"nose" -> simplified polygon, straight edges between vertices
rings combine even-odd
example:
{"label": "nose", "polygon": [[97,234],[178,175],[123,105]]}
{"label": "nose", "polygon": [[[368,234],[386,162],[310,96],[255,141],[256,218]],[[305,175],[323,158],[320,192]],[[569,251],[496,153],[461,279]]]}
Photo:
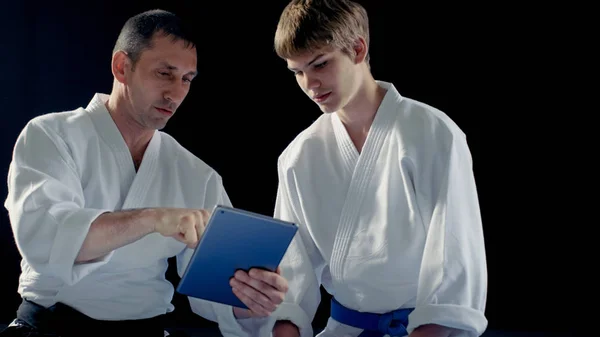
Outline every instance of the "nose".
{"label": "nose", "polygon": [[164,93],[164,98],[179,105],[183,100],[187,94],[189,90],[189,88],[184,84],[180,82],[177,82],[170,85]]}

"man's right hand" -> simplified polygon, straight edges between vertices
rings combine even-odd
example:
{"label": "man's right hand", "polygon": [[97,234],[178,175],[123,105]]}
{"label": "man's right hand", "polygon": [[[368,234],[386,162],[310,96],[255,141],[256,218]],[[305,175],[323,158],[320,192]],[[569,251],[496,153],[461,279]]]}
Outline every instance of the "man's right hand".
{"label": "man's right hand", "polygon": [[195,248],[204,232],[207,223],[210,216],[210,212],[203,209],[191,209],[169,208],[159,208],[155,210],[156,212],[156,219],[154,231],[159,233],[167,237],[172,237],[181,242],[186,244],[190,248]]}
{"label": "man's right hand", "polygon": [[207,210],[167,208],[143,208],[139,209],[110,212],[106,212],[98,216],[92,223],[76,259],[77,263],[87,262],[101,257],[116,249],[134,242],[151,233],[157,232],[167,237],[172,237],[184,243],[191,248],[195,248],[204,232],[207,223],[211,213]]}

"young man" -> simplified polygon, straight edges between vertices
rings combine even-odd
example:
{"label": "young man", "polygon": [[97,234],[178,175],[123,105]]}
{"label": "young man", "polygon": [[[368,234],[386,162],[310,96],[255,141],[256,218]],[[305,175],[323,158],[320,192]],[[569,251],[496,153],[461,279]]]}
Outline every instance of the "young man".
{"label": "young man", "polygon": [[[160,130],[174,114],[188,93],[197,68],[197,53],[195,45],[179,19],[171,13],[158,9],[134,16],[126,22],[116,43],[112,59],[113,87],[110,95],[97,93],[86,108],[38,116],[29,122],[18,137],[9,171],[6,205],[18,249],[23,256],[19,290],[23,300],[15,320],[0,336],[95,336],[136,335],[148,337],[165,335],[160,317],[172,310],[173,287],[165,278],[168,257],[177,256],[179,275],[183,272],[203,231],[211,209],[218,204],[231,205],[219,174]],[[235,290],[253,312],[190,298],[193,312],[218,323],[224,336],[237,326],[236,317],[269,315],[282,300],[286,290],[286,281],[278,274],[256,270],[251,279],[245,272],[238,273]]]}
{"label": "young man", "polygon": [[318,336],[404,336],[417,337],[478,336],[486,329],[487,321],[484,315],[487,289],[487,270],[481,219],[470,154],[464,134],[449,117],[437,109],[399,94],[393,84],[374,80],[369,67],[369,34],[367,13],[360,5],[346,0],[293,0],[282,12],[275,36],[275,50],[293,73],[300,87],[324,112],[314,123],[296,137],[282,153],[278,162],[279,181],[275,217],[296,222],[300,225],[299,234],[290,247],[282,264],[282,273],[288,279],[290,289],[283,304],[267,319],[257,320],[259,336],[265,336],[273,329],[274,336],[313,336],[311,323],[320,301],[319,286],[323,286],[333,296],[331,315],[326,327]]}

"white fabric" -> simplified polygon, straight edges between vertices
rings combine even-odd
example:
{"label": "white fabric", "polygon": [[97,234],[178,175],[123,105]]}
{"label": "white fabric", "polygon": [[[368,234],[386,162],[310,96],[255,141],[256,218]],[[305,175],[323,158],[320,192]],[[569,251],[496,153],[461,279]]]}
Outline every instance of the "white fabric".
{"label": "white fabric", "polygon": [[[18,291],[25,298],[47,307],[59,301],[71,306],[92,318],[107,320],[144,319],[172,311],[173,286],[165,277],[169,257],[177,256],[179,275],[184,271],[192,252],[184,244],[156,233],[150,234],[131,244],[115,250],[94,262],[75,264],[75,259],[93,220],[103,212],[146,207],[179,207],[212,209],[216,204],[231,205],[218,173],[179,144],[168,134],[156,130],[136,174],[130,152],[104,104],[109,97],[104,94],[96,94],[86,108],[36,117],[25,126],[16,143],[8,177],[9,193],[5,203],[20,253],[24,256]],[[230,307],[190,298],[192,311],[212,321],[220,320],[222,324],[237,324]]]}
{"label": "white fabric", "polygon": [[[282,263],[283,273],[291,285],[285,302],[270,319],[256,320],[258,336],[268,336],[276,319],[287,319],[299,326],[302,337],[313,337],[311,323],[320,301],[320,284],[344,306],[360,311],[382,313],[401,308],[416,308],[409,318],[408,332],[422,324],[433,323],[464,329],[460,336],[477,336],[483,333],[488,323],[484,315],[487,290],[487,270],[481,220],[470,152],[464,134],[447,115],[436,109],[400,95],[391,83],[377,81],[388,90],[378,110],[362,152],[357,151],[337,114],[324,114],[293,140],[280,156],[278,164],[279,180],[275,217],[299,223],[300,229]],[[357,336],[362,330],[339,323],[330,318],[326,328],[319,336]]]}

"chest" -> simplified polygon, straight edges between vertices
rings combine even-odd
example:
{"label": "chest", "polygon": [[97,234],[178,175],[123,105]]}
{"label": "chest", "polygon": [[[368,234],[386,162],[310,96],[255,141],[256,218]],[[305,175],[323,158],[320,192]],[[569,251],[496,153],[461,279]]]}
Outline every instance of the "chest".
{"label": "chest", "polygon": [[[422,234],[423,228],[414,187],[414,168],[392,141],[382,143],[377,156],[371,156],[372,163],[361,163],[370,154],[363,152],[354,161],[350,158],[344,158],[343,152],[336,148],[325,150],[321,160],[307,160],[293,172],[296,181],[298,201],[316,243],[322,250],[325,256],[331,256],[335,248],[336,238],[341,236],[349,238],[348,257],[367,258],[378,255],[383,256],[398,247],[411,249],[412,239]],[[393,247],[389,245],[390,239],[395,242]]]}

